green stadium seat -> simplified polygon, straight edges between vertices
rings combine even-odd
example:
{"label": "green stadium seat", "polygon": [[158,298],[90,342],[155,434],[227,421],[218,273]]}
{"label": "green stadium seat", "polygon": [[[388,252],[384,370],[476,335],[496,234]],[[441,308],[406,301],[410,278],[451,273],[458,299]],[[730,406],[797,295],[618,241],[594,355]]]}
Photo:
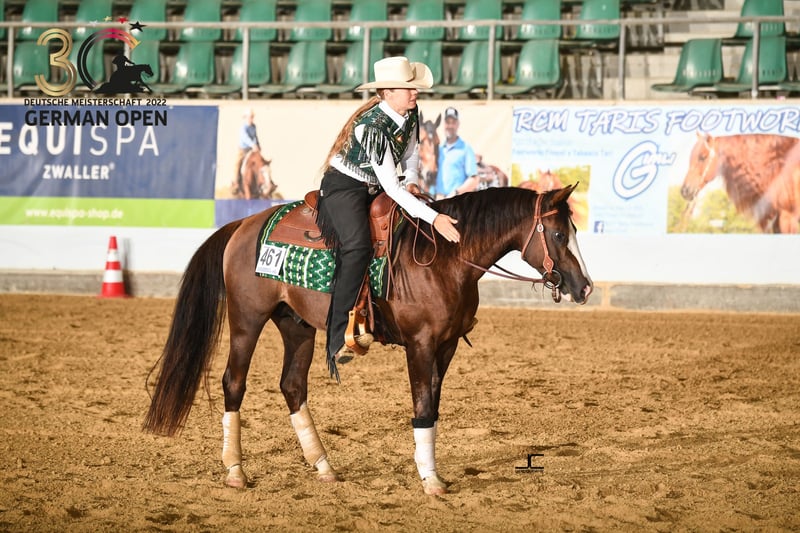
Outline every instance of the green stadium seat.
{"label": "green stadium seat", "polygon": [[[5,22],[5,4],[4,0],[0,0],[0,22]],[[6,31],[5,28],[0,28],[0,39],[4,39],[6,35]]]}
{"label": "green stadium seat", "polygon": [[693,39],[686,42],[682,48],[674,78],[671,83],[655,84],[650,87],[656,91],[677,93],[678,92],[690,92],[699,88],[708,88],[721,81],[723,76],[723,69],[720,39],[710,38],[712,39]]}
{"label": "green stadium seat", "polygon": [[[619,24],[608,24],[593,22],[586,22],[576,26],[575,31],[574,40],[586,44],[599,44],[618,40],[620,33],[620,28]],[[579,16],[579,21],[589,21],[620,18],[620,4],[619,0],[584,0],[581,5]]]}
{"label": "green stadium seat", "polygon": [[[357,25],[358,22],[369,21],[387,21],[387,0],[352,0],[349,20],[353,23],[348,29],[345,35],[345,40],[350,41],[364,40],[364,28]],[[388,28],[372,28],[370,32],[370,41],[385,41],[388,37]]]}
{"label": "green stadium seat", "polygon": [[513,95],[527,93],[539,89],[550,89],[559,87],[562,82],[560,64],[559,43],[557,39],[544,40],[536,39],[525,43],[519,55],[514,82],[509,84],[497,84],[493,90],[499,95]]}
{"label": "green stadium seat", "polygon": [[50,79],[49,53],[46,47],[40,46],[34,41],[17,42],[14,49],[12,74],[13,72],[13,84],[15,89],[36,84],[35,77],[38,74],[43,74],[46,80]]}
{"label": "green stadium seat", "polygon": [[[129,13],[128,17],[131,22],[141,22],[144,26],[148,23],[161,23],[166,22],[166,0],[134,0]],[[136,38],[140,40],[144,39],[157,41],[161,41],[167,38],[167,28],[158,28],[146,27],[143,31],[132,33]]]}
{"label": "green stadium seat", "polygon": [[[525,0],[522,9],[521,20],[529,20],[556,21],[561,20],[561,0]],[[562,27],[557,25],[522,24],[519,28],[517,38],[524,41],[536,39],[559,39],[562,34]]]}
{"label": "green stadium seat", "polygon": [[[409,22],[420,21],[444,21],[445,17],[444,12],[444,0],[409,0],[406,13],[405,20]],[[445,36],[445,30],[444,26],[423,27],[411,25],[404,28],[402,34],[402,40],[410,41],[415,40],[442,40]]]}
{"label": "green stadium seat", "polygon": [[[184,22],[221,22],[221,0],[192,0],[187,2],[183,16]],[[181,29],[179,36],[180,41],[215,41],[221,38],[222,32],[220,28],[205,28],[186,27]]]}
{"label": "green stadium seat", "polygon": [[[484,20],[502,20],[502,2],[494,0],[466,0],[463,18],[464,21]],[[458,38],[461,40],[486,40],[489,38],[490,26],[474,26],[468,25],[458,29]],[[503,35],[503,26],[497,26],[495,33],[496,39],[501,39]]]}
{"label": "green stadium seat", "polygon": [[[786,40],[784,36],[765,36],[760,39],[758,62],[758,87],[762,89],[779,89],[779,85],[787,81]],[[719,82],[714,85],[714,90],[724,93],[734,93],[751,91],[754,71],[753,60],[753,41],[751,40],[746,43],[739,72],[735,80]]]}
{"label": "green stadium seat", "polygon": [[[363,56],[364,52],[364,42],[352,42],[348,47],[340,74],[338,82],[334,84],[321,84],[317,85],[316,89],[321,92],[327,94],[335,94],[348,92],[352,92],[356,87],[364,82]],[[377,61],[384,57],[384,43],[380,41],[371,42],[369,53],[369,80],[374,82],[374,72],[372,72],[372,65]]]}
{"label": "green stadium seat", "polygon": [[[262,41],[249,42],[248,83],[248,88],[253,91],[257,91],[259,86],[271,82],[270,43]],[[225,84],[214,84],[203,87],[201,91],[212,96],[236,93],[242,91],[244,76],[244,57],[243,44],[238,44],[235,48],[227,78]]]}
{"label": "green stadium seat", "polygon": [[[327,22],[331,21],[331,0],[297,0],[297,4],[295,12],[295,22]],[[332,38],[332,28],[302,28],[294,27],[290,34],[290,40],[295,41],[326,41]]]}
{"label": "green stadium seat", "polygon": [[314,87],[327,82],[326,41],[301,41],[293,44],[289,52],[287,68],[283,80],[279,83],[270,83],[259,86],[258,90],[267,94],[289,93],[310,87]]}
{"label": "green stadium seat", "polygon": [[169,83],[161,83],[149,84],[154,93],[165,94],[171,94],[181,92],[189,88],[207,85],[215,82],[214,43],[209,41],[191,41],[180,44],[175,64]]}
{"label": "green stadium seat", "polygon": [[[239,20],[242,22],[275,22],[276,18],[276,0],[243,0],[242,5],[239,10]],[[276,28],[266,29],[259,28],[250,30],[250,42],[264,42],[275,41],[277,34]],[[235,35],[235,41],[242,41],[244,36],[244,31],[238,28]]]}
{"label": "green stadium seat", "polygon": [[[105,17],[111,16],[112,0],[80,0],[75,19],[76,22],[104,22]],[[75,41],[84,40],[99,29],[91,26],[78,27],[73,29],[72,36]]]}
{"label": "green stadium seat", "polygon": [[[777,16],[782,17],[784,14],[784,0],[745,0],[740,11],[740,16],[744,17],[755,16]],[[754,36],[755,22],[740,22],[732,39],[726,39],[725,42],[734,41],[743,41]],[[760,36],[780,36],[785,34],[785,24],[782,22],[762,22],[760,26]]]}
{"label": "green stadium seat", "polygon": [[[54,0],[30,0],[25,3],[21,18],[21,22],[56,22],[58,19],[58,2]],[[37,27],[24,27],[19,30],[17,38],[20,40],[31,40],[36,41],[39,37],[47,28]]]}
{"label": "green stadium seat", "polygon": [[443,78],[443,66],[442,41],[420,41],[411,41],[405,49],[404,55],[411,61],[424,63],[430,68],[432,73],[434,86],[440,84]]}
{"label": "green stadium seat", "polygon": [[[460,59],[457,78],[453,84],[439,86],[434,88],[434,92],[445,95],[451,95],[476,91],[486,88],[488,79],[488,41],[471,41],[465,46]],[[499,47],[495,47],[494,64],[494,82],[500,81],[500,58]]]}

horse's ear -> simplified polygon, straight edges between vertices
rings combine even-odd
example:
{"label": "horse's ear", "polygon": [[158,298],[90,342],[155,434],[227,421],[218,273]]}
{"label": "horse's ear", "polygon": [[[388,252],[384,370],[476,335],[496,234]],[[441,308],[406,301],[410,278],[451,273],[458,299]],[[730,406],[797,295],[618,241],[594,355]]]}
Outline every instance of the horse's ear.
{"label": "horse's ear", "polygon": [[441,122],[442,115],[439,113],[435,122],[434,125],[435,128],[438,128]]}
{"label": "horse's ear", "polygon": [[713,138],[710,134],[706,132],[702,132],[698,130],[696,133],[698,140],[698,141],[702,141],[707,148],[710,148],[711,142],[712,144]]}
{"label": "horse's ear", "polygon": [[566,187],[552,191],[553,196],[552,199],[552,204],[558,204],[566,201],[572,193],[578,186],[578,182],[574,183],[576,184],[566,186]]}

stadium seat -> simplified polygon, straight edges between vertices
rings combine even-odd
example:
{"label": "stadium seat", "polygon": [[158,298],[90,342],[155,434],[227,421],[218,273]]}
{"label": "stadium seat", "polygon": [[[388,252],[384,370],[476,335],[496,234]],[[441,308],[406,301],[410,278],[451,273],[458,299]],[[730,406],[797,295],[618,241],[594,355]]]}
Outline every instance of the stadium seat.
{"label": "stadium seat", "polygon": [[[331,0],[297,0],[297,4],[295,12],[295,22],[327,22],[331,21]],[[302,28],[294,27],[290,34],[290,40],[295,41],[325,41],[332,39],[332,28]]]}
{"label": "stadium seat", "polygon": [[[270,46],[268,42],[261,41],[249,42],[248,83],[248,88],[253,91],[258,91],[258,86],[271,82]],[[225,84],[214,84],[204,86],[201,91],[211,96],[236,93],[242,90],[244,77],[243,44],[238,44],[235,48],[227,78]]]}
{"label": "stadium seat", "polygon": [[537,89],[550,89],[558,87],[561,83],[561,77],[559,47],[558,39],[543,40],[537,39],[526,42],[521,50],[517,64],[514,83],[508,84],[497,84],[494,89],[497,94],[504,95],[511,95],[527,93]]}
{"label": "stadium seat", "polygon": [[[774,90],[779,89],[779,85],[787,81],[786,43],[784,36],[765,36],[760,39],[758,59],[758,87],[765,90],[769,89]],[[727,93],[747,92],[751,90],[754,70],[753,65],[753,41],[749,39],[746,43],[739,72],[735,80],[716,83],[713,88],[718,92]]]}
{"label": "stadium seat", "polygon": [[[0,0],[0,22],[5,22],[5,2],[4,0]],[[0,28],[0,39],[4,39],[6,35],[6,31],[5,28]]]}
{"label": "stadium seat", "polygon": [[690,92],[698,88],[711,87],[722,80],[723,74],[721,47],[721,39],[693,39],[688,41],[683,45],[673,81],[669,83],[655,84],[650,87],[654,90],[664,92]]}
{"label": "stadium seat", "polygon": [[442,41],[411,41],[405,49],[404,54],[410,61],[425,63],[431,69],[434,86],[440,84],[443,78],[443,66]]}
{"label": "stadium seat", "polygon": [[[466,0],[463,18],[464,21],[482,20],[502,20],[502,3],[495,0]],[[461,40],[486,40],[489,38],[490,26],[475,26],[470,25],[459,28],[457,37]],[[496,26],[495,39],[501,39],[503,35],[503,26]]]}
{"label": "stadium seat", "polygon": [[[75,19],[76,22],[103,22],[106,17],[111,15],[111,8],[112,0],[80,0]],[[74,40],[83,40],[99,29],[90,27],[78,27],[73,29],[72,34]]]}
{"label": "stadium seat", "polygon": [[[58,19],[58,2],[53,0],[30,0],[25,2],[21,18],[21,22],[56,22]],[[29,27],[20,28],[18,35],[18,40],[31,40],[36,41],[39,37],[47,28],[37,27]]]}
{"label": "stadium seat", "polygon": [[[784,14],[784,0],[745,0],[740,11],[740,16],[744,17],[761,16],[777,16],[782,17]],[[732,39],[726,39],[725,42],[734,41],[743,41],[754,36],[755,22],[740,22]],[[780,36],[785,34],[785,24],[782,22],[762,22],[760,26],[760,36]]]}
{"label": "stadium seat", "polygon": [[[352,41],[363,40],[364,36],[364,28],[357,25],[358,22],[367,21],[387,21],[387,0],[352,0],[350,15],[349,20],[352,23],[345,34],[345,40]],[[388,28],[372,28],[370,32],[370,41],[385,41],[388,37]]]}
{"label": "stadium seat", "polygon": [[292,45],[289,52],[287,68],[282,82],[261,85],[258,90],[267,94],[274,94],[294,92],[305,88],[317,86],[327,82],[326,41],[301,41]]}
{"label": "stadium seat", "polygon": [[[133,22],[140,22],[144,25],[150,22],[161,23],[166,22],[166,0],[134,0],[128,16],[129,20]],[[147,27],[142,32],[136,31],[133,35],[138,39],[145,39],[159,41],[163,40],[167,38],[167,29]]]}
{"label": "stadium seat", "polygon": [[[464,47],[459,64],[457,78],[453,84],[434,87],[434,92],[445,95],[451,95],[476,91],[486,88],[489,77],[488,72],[488,41],[471,41]],[[495,47],[494,64],[494,82],[500,81],[500,58],[499,47]]]}
{"label": "stadium seat", "polygon": [[[561,20],[561,0],[525,0],[522,9],[521,20],[533,20],[556,21]],[[519,28],[517,38],[524,41],[536,39],[559,39],[562,34],[562,27],[557,25],[522,24]]]}
{"label": "stadium seat", "polygon": [[[406,22],[423,21],[444,21],[444,0],[409,0],[405,18]],[[411,25],[403,28],[402,40],[410,41],[413,40],[442,40],[445,36],[445,28],[441,26],[420,27],[420,26]]]}
{"label": "stadium seat", "polygon": [[213,83],[215,79],[214,48],[214,43],[209,41],[189,41],[181,44],[177,56],[175,64],[170,80],[166,83],[149,84],[154,93],[165,94],[171,94],[181,92],[188,88],[202,86]]}
{"label": "stadium seat", "polygon": [[[352,92],[356,87],[364,82],[363,56],[364,52],[363,40],[362,42],[354,42],[350,44],[346,53],[340,75],[337,83],[333,84],[321,84],[317,85],[316,89],[321,92],[327,94],[335,94],[348,92]],[[370,56],[368,64],[369,80],[374,81],[374,74],[371,67],[374,63],[383,57],[384,53],[384,44],[381,40],[371,43],[369,52]]]}
{"label": "stadium seat", "polygon": [[[579,23],[575,28],[574,41],[581,44],[595,45],[615,41],[619,38],[620,30],[619,24],[608,24],[593,22]],[[620,4],[619,0],[584,0],[581,5],[579,16],[579,21],[591,21],[609,19],[620,19]]]}
{"label": "stadium seat", "polygon": [[[274,22],[276,19],[276,0],[243,0],[242,4],[239,10],[239,20],[242,22]],[[274,28],[259,28],[250,30],[250,42],[266,42],[276,40],[277,30]],[[243,29],[237,29],[235,36],[235,41],[242,41],[244,33]]]}
{"label": "stadium seat", "polygon": [[34,41],[24,41],[16,43],[14,50],[13,63],[13,84],[15,89],[36,84],[35,77],[38,74],[42,74],[46,80],[50,80],[49,52],[46,47],[40,46]]}
{"label": "stadium seat", "polygon": [[[221,0],[192,0],[187,2],[183,16],[184,22],[221,22]],[[220,28],[205,28],[186,27],[181,29],[179,36],[180,41],[215,41],[220,39],[222,33]]]}

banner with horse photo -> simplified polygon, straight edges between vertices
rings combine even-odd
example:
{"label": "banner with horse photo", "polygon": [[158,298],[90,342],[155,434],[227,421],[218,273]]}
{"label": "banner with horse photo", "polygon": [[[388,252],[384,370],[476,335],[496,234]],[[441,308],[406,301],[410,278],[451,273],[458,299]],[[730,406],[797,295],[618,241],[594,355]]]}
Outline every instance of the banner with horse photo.
{"label": "banner with horse photo", "polygon": [[543,189],[579,180],[586,183],[586,212],[575,211],[576,225],[595,233],[635,234],[698,233],[797,233],[800,215],[800,115],[798,108],[784,105],[758,105],[736,102],[736,104],[670,105],[520,106],[514,108],[512,144],[512,184],[520,185],[528,182]]}
{"label": "banner with horse photo", "polygon": [[[89,99],[47,99],[46,105],[36,99],[28,99],[27,105],[0,105],[0,162],[4,170],[0,175],[0,224],[190,227],[213,227],[213,187],[216,162],[217,108],[212,106],[140,105],[136,103],[115,104],[116,99],[107,99],[111,105],[88,105]],[[49,105],[51,100],[65,100],[61,105]]]}

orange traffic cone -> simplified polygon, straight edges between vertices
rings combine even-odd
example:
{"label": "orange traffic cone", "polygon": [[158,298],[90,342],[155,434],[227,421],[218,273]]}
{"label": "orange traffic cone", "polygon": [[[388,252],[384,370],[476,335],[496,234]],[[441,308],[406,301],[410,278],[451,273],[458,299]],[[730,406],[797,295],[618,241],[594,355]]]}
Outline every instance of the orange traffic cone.
{"label": "orange traffic cone", "polygon": [[116,237],[111,235],[109,242],[107,258],[100,297],[106,298],[117,297],[127,297],[123,281],[123,274],[120,263]]}

